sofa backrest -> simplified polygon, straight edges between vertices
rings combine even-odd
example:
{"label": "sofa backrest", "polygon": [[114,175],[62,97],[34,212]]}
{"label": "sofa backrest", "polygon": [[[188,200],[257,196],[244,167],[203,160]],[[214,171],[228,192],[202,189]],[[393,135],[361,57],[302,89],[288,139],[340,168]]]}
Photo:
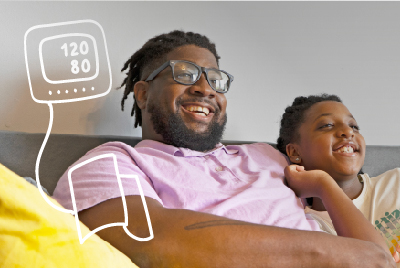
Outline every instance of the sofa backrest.
{"label": "sofa backrest", "polygon": [[[44,187],[52,194],[59,179],[68,168],[71,165],[88,151],[104,143],[111,141],[121,141],[134,147],[142,138],[102,136],[76,135],[70,134],[51,134],[44,148],[39,167],[39,176],[41,185]],[[38,154],[44,140],[46,134],[41,134],[17,132],[10,132],[0,131],[0,163],[7,167],[18,175],[24,177],[30,177],[35,178],[35,168]]]}
{"label": "sofa backrest", "polygon": [[[111,141],[121,141],[134,147],[142,138],[131,137],[78,135],[68,134],[51,134],[45,147],[40,161],[39,170],[39,176],[41,184],[44,187],[52,194],[56,185],[58,180],[67,169],[71,165],[88,151],[104,143]],[[0,131],[0,163],[4,165],[19,175],[25,177],[30,177],[35,178],[35,167],[38,154],[46,134],[38,134],[18,132]],[[367,146],[367,152],[363,171],[371,176],[375,176],[395,167],[400,167],[400,146]],[[224,141],[223,144],[242,144],[251,142],[233,141]]]}

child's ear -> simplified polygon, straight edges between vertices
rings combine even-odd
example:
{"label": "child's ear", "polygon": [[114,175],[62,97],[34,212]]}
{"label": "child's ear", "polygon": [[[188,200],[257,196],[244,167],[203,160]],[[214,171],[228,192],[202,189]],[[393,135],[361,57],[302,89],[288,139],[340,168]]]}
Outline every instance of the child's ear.
{"label": "child's ear", "polygon": [[142,110],[146,108],[147,98],[148,89],[149,85],[148,82],[143,81],[139,81],[137,82],[136,82],[133,89],[135,97],[136,102],[139,108]]}
{"label": "child's ear", "polygon": [[286,147],[286,152],[289,158],[292,163],[300,165],[302,161],[300,154],[299,146],[296,144],[289,143]]}

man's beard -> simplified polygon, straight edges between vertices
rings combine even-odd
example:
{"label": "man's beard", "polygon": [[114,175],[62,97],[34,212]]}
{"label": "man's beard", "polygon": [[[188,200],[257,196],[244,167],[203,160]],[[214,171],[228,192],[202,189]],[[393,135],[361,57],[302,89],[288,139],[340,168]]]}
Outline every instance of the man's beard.
{"label": "man's beard", "polygon": [[[179,147],[187,148],[193,150],[203,152],[211,150],[220,142],[227,122],[227,114],[224,115],[220,123],[217,122],[220,114],[220,110],[216,109],[214,116],[207,129],[202,133],[197,133],[194,130],[190,129],[186,126],[179,113],[179,109],[174,113],[168,115],[168,113],[153,103],[149,103],[148,112],[151,113],[151,119],[155,132],[162,135],[164,143]],[[179,99],[177,100],[177,107],[181,107]]]}

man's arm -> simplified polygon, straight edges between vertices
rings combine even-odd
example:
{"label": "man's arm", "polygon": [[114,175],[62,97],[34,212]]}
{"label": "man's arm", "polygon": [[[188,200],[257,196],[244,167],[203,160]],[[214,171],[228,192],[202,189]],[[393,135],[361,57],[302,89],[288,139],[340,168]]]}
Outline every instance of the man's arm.
{"label": "man's arm", "polygon": [[[148,267],[283,267],[374,267],[396,268],[392,257],[379,246],[374,243],[347,238],[334,236],[320,232],[303,231],[253,224],[241,221],[237,221],[209,214],[181,209],[164,209],[159,202],[150,198],[146,198],[155,238],[147,242],[139,242],[129,237],[121,227],[112,227],[101,230],[98,235],[131,258],[133,262],[143,268]],[[120,212],[121,200],[118,198],[105,201],[93,207],[79,213],[79,219],[92,230],[102,225],[111,221],[123,221],[124,215]],[[140,196],[126,196],[129,219],[129,231],[138,237],[145,237],[149,235],[146,218]]]}

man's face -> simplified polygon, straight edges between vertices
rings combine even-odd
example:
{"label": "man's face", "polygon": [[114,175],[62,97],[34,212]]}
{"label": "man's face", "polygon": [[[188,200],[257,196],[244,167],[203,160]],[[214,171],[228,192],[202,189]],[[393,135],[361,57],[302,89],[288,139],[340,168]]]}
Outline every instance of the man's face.
{"label": "man's face", "polygon": [[[192,85],[183,85],[174,81],[171,68],[169,66],[156,76],[154,80],[148,82],[149,86],[147,93],[146,107],[142,113],[143,125],[151,126],[146,129],[146,138],[154,139],[179,147],[183,147],[198,151],[205,151],[213,149],[220,140],[222,136],[227,119],[226,111],[227,101],[224,94],[218,93],[211,88],[206,79],[204,72],[198,81]],[[209,50],[192,45],[188,45],[179,47],[167,54],[166,60],[184,60],[192,62],[200,66],[208,68],[218,68],[216,60],[214,56]]]}
{"label": "man's face", "polygon": [[356,121],[346,107],[341,102],[327,101],[313,104],[305,114],[305,120],[302,124],[299,130],[300,138],[300,153],[302,164],[308,170],[320,169],[325,171],[333,177],[337,181],[343,181],[353,179],[357,174],[363,165],[365,156],[365,142],[363,136],[359,133],[359,129]]}

